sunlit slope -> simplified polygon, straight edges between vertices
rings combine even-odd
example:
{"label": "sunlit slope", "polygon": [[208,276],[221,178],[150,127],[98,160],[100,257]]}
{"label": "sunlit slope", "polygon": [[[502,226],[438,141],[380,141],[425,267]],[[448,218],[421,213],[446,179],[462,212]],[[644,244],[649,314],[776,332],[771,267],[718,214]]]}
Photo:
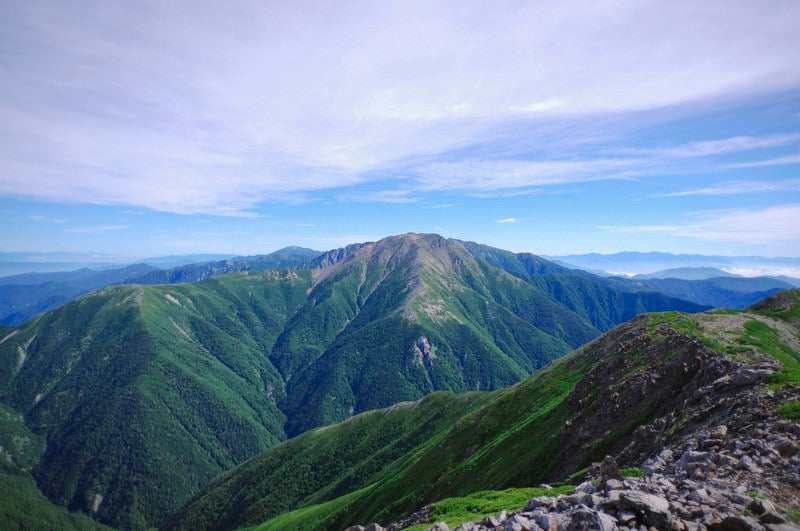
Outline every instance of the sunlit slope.
{"label": "sunlit slope", "polygon": [[275,404],[283,389],[282,379],[263,352],[283,328],[284,323],[310,285],[310,275],[283,274],[282,279],[249,276],[197,285],[108,288],[77,300],[30,323],[8,336],[0,347],[5,401],[24,414],[27,426],[47,439],[47,449],[33,473],[45,494],[59,504],[97,514],[100,519],[114,526],[135,527],[153,524],[213,476],[284,438],[284,416]]}
{"label": "sunlit slope", "polygon": [[[156,525],[212,477],[264,449],[308,429],[344,420],[354,414],[420,398],[438,389],[457,392],[507,387],[601,333],[592,323],[615,320],[614,292],[597,286],[602,298],[586,287],[587,277],[548,277],[547,285],[561,285],[558,290],[543,289],[535,271],[525,278],[476,257],[462,242],[437,236],[409,234],[329,252],[317,259],[316,268],[233,273],[191,284],[109,286],[3,333],[0,345],[0,400],[22,414],[29,428],[46,439],[47,448],[33,472],[43,492],[56,503],[86,512],[111,525],[138,528]],[[586,294],[574,309],[562,301]],[[652,295],[656,309],[671,301]]]}
{"label": "sunlit slope", "polygon": [[[224,528],[254,525],[265,519],[262,528],[340,529],[352,524],[378,521],[385,524],[438,499],[489,489],[534,486],[543,481],[561,481],[607,454],[616,455],[622,462],[637,466],[644,457],[691,430],[719,421],[714,390],[720,389],[726,404],[736,403],[738,391],[747,403],[749,386],[800,384],[800,291],[788,291],[743,311],[714,311],[697,315],[663,312],[642,316],[622,325],[512,387],[482,395],[435,394],[418,403],[362,415],[347,422],[305,434],[264,453],[215,480],[169,521],[168,529]],[[779,367],[764,383],[752,379],[724,387],[751,365]],[[434,401],[450,425],[436,425],[434,434],[419,434],[412,428],[430,423],[424,412]],[[382,452],[383,448],[396,448],[401,437],[408,450],[400,455]],[[382,426],[401,421],[407,429],[397,434]],[[789,413],[798,407],[794,402],[778,408]],[[385,458],[380,469],[373,459],[376,454]],[[379,433],[381,444],[371,447]],[[370,451],[362,452],[361,441]],[[335,466],[327,460],[335,455]]]}

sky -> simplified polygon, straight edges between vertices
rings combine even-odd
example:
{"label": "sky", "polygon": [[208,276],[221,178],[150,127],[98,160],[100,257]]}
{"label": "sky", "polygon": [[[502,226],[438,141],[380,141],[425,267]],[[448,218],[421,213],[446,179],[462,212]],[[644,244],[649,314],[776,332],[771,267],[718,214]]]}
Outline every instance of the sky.
{"label": "sky", "polygon": [[195,253],[261,254],[292,244],[322,250],[408,232],[426,232],[544,255],[629,251],[800,257],[800,3],[795,0],[617,1],[270,1],[0,1],[0,219],[0,252],[78,252],[116,259]]}

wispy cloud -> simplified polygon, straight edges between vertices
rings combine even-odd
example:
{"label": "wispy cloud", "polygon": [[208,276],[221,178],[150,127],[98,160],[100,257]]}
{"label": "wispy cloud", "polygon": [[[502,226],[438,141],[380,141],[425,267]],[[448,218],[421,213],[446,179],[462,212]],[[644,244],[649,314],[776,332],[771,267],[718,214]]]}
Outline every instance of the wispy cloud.
{"label": "wispy cloud", "polygon": [[[490,9],[476,0],[457,3],[349,2],[345,6],[306,1],[183,4],[150,0],[134,5],[103,2],[16,2],[4,7],[0,95],[0,194],[84,203],[129,205],[168,212],[239,215],[267,201],[293,201],[297,195],[385,180],[381,172],[417,168],[420,188],[483,191],[625,176],[622,167],[606,168],[607,176],[588,167],[591,162],[547,162],[547,157],[513,171],[514,163],[453,162],[453,154],[514,139],[518,146],[540,146],[540,131],[555,117],[566,122],[762,94],[797,86],[800,81],[795,52],[800,45],[795,2],[776,2],[766,9],[756,3],[713,0],[701,4],[656,2],[501,2]],[[696,156],[746,148],[757,143],[750,136],[674,149],[670,156]],[[469,173],[461,180],[454,171],[464,169]]]}
{"label": "wispy cloud", "polygon": [[410,190],[399,189],[399,190],[358,191],[353,191],[337,195],[339,199],[344,201],[353,202],[383,203],[414,203],[419,201],[419,197]]}
{"label": "wispy cloud", "polygon": [[726,154],[787,145],[800,142],[800,134],[787,134],[785,135],[768,135],[759,137],[749,136],[739,136],[707,141],[697,141],[670,147],[663,147],[632,149],[626,149],[621,152],[660,157],[675,158],[701,157]]}
{"label": "wispy cloud", "polygon": [[693,221],[681,224],[649,225],[603,226],[598,228],[609,232],[628,233],[664,233],[676,236],[706,240],[736,242],[758,245],[768,245],[792,242],[800,242],[800,230],[796,221],[800,218],[800,204],[789,204],[759,209],[744,209],[714,210],[695,213]]}
{"label": "wispy cloud", "polygon": [[724,182],[712,186],[690,190],[659,195],[655,197],[708,196],[745,194],[763,192],[788,191],[800,191],[800,179],[788,179],[779,181],[738,181]]}
{"label": "wispy cloud", "polygon": [[127,225],[106,225],[102,226],[80,227],[71,228],[67,228],[63,229],[63,232],[72,233],[87,233],[85,234],[103,233],[113,231],[128,229],[130,227]]}
{"label": "wispy cloud", "polygon": [[497,219],[497,223],[506,224],[516,224],[521,222],[521,220],[517,218],[513,217],[509,217],[511,218],[506,218],[498,220]]}
{"label": "wispy cloud", "polygon": [[492,160],[468,160],[453,162],[432,163],[412,168],[409,172],[413,177],[416,184],[421,190],[500,191],[504,190],[585,182],[597,180],[630,179],[642,173],[641,161],[634,159],[590,159],[573,161]]}
{"label": "wispy cloud", "polygon": [[800,154],[792,155],[751,162],[731,164],[726,166],[730,168],[747,168],[794,164],[800,164]]}

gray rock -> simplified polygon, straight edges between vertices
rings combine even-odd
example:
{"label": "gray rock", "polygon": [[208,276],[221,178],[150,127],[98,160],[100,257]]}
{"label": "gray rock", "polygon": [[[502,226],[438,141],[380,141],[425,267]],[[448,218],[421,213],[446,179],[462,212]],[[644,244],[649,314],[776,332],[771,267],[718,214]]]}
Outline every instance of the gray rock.
{"label": "gray rock", "polygon": [[769,531],[800,531],[800,527],[793,524],[785,523],[780,523],[776,524],[767,524],[765,528]]}
{"label": "gray rock", "polygon": [[725,425],[719,425],[712,430],[709,434],[709,438],[716,439],[721,439],[725,438],[728,432],[728,427]]}
{"label": "gray rock", "polygon": [[515,514],[506,521],[503,526],[503,531],[518,531],[522,530],[533,531],[538,531],[539,527],[534,520],[520,514]]}
{"label": "gray rock", "polygon": [[559,527],[559,531],[614,531],[618,529],[616,522],[610,515],[598,512],[587,507],[579,507],[567,515],[569,516]]}
{"label": "gray rock", "polygon": [[783,517],[775,511],[767,511],[760,516],[759,519],[762,524],[780,524],[786,522],[785,518]]}
{"label": "gray rock", "polygon": [[491,528],[500,527],[507,518],[507,512],[504,510],[495,516],[488,516],[484,518],[482,522],[484,526]]}
{"label": "gray rock", "polygon": [[554,498],[545,496],[541,496],[532,498],[527,502],[526,506],[526,510],[532,510],[538,508],[555,509],[556,505],[556,501]]}
{"label": "gray rock", "polygon": [[619,503],[621,509],[627,509],[637,513],[637,519],[640,523],[660,529],[669,529],[672,519],[668,501],[661,497],[639,491],[621,491]]}
{"label": "gray rock", "polygon": [[625,484],[622,480],[616,479],[608,479],[605,484],[606,490],[621,490],[625,488]]}
{"label": "gray rock", "polygon": [[776,509],[774,505],[770,500],[766,499],[753,499],[747,504],[747,508],[756,514],[761,515],[768,512],[776,512]]}
{"label": "gray rock", "polygon": [[732,382],[734,386],[741,386],[753,384],[761,379],[760,372],[750,368],[742,368],[737,371],[734,376]]}
{"label": "gray rock", "polygon": [[716,391],[717,390],[731,383],[733,379],[730,375],[725,375],[710,383]]}
{"label": "gray rock", "polygon": [[717,531],[763,531],[764,527],[759,524],[756,520],[748,516],[736,514],[725,517],[722,521],[715,525],[709,527],[710,530]]}
{"label": "gray rock", "polygon": [[431,527],[426,529],[429,531],[450,531],[449,527],[446,523],[446,522],[441,521],[436,523]]}
{"label": "gray rock", "polygon": [[608,454],[604,459],[600,466],[601,483],[603,479],[622,479],[619,467],[617,463],[613,457]]}
{"label": "gray rock", "polygon": [[364,530],[365,531],[387,531],[380,524],[374,523],[373,524],[369,524]]}
{"label": "gray rock", "polygon": [[546,531],[556,531],[562,528],[561,525],[565,519],[559,513],[533,513],[532,518],[539,527]]}
{"label": "gray rock", "polygon": [[797,445],[791,440],[785,438],[781,438],[773,444],[773,448],[778,452],[781,457],[786,458],[790,458],[799,452]]}

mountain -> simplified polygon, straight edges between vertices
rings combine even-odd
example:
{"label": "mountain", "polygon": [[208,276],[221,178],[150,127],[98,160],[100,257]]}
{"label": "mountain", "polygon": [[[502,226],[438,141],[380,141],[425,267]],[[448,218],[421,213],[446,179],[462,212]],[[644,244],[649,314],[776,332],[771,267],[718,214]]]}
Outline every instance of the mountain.
{"label": "mountain", "polygon": [[686,280],[674,278],[668,278],[630,279],[635,289],[647,289],[661,292],[686,300],[719,308],[742,309],[778,291],[794,288],[792,284],[768,277],[748,277],[724,276],[699,280]]}
{"label": "mountain", "polygon": [[236,271],[258,271],[275,268],[297,268],[322,253],[299,247],[288,247],[266,255],[230,258],[222,260],[186,263],[187,260],[218,256],[206,255],[173,256],[149,259],[153,263],[164,265],[177,263],[181,265],[165,270],[148,263],[142,263],[110,269],[98,270],[85,268],[73,271],[44,273],[27,273],[0,278],[0,324],[17,325],[42,312],[56,308],[78,296],[103,287],[116,284],[148,284],[193,282]]}
{"label": "mountain", "polygon": [[[625,479],[601,467],[601,490],[593,483],[581,483],[580,490],[556,503],[537,498],[528,502],[529,515],[544,518],[543,522],[574,522],[592,517],[616,524],[617,520],[664,528],[699,525],[722,529],[759,529],[759,523],[743,528],[745,509],[766,523],[800,519],[797,502],[800,461],[800,348],[800,291],[784,291],[744,311],[714,311],[693,315],[674,312],[648,313],[620,326],[512,387],[488,393],[435,393],[415,402],[361,414],[341,424],[307,432],[272,448],[215,479],[170,519],[165,529],[227,529],[259,525],[258,529],[341,529],[358,523],[408,521],[410,515],[443,512],[464,498],[488,497],[486,490],[528,487],[544,482],[580,483],[591,464],[607,456],[634,475],[650,474],[650,482]],[[452,526],[472,518],[461,516]]]}
{"label": "mountain", "polygon": [[146,264],[159,268],[170,268],[192,263],[226,259],[231,255],[209,254],[199,254],[164,256],[132,260],[124,260],[119,257],[100,255],[92,253],[49,252],[41,253],[6,252],[0,252],[0,277],[31,273],[60,273],[82,269],[90,269],[96,271],[121,268],[130,263],[139,263]]}
{"label": "mountain", "polygon": [[704,280],[722,277],[735,277],[737,276],[717,268],[709,267],[677,267],[645,274],[639,274],[631,277],[636,280],[647,279],[663,279],[670,278],[688,280]]}
{"label": "mountain", "polygon": [[108,285],[124,282],[131,278],[140,276],[154,270],[153,266],[142,264],[136,264],[120,268],[97,271],[85,268],[69,272],[37,273],[29,273],[0,278],[0,323],[11,325],[19,324],[33,316],[61,305],[78,296]]}
{"label": "mountain", "polygon": [[226,274],[191,284],[111,286],[88,294],[5,332],[0,340],[0,402],[24,416],[26,426],[48,444],[30,472],[48,498],[59,505],[91,514],[103,523],[122,528],[141,528],[156,525],[214,476],[265,449],[312,428],[341,421],[361,412],[419,398],[438,390],[459,392],[496,389],[512,384],[591,339],[614,324],[645,310],[700,310],[697,305],[654,293],[624,293],[593,282],[591,274],[571,272],[530,255],[520,255],[432,235],[409,234],[335,250],[311,259],[312,269],[272,269]]}
{"label": "mountain", "polygon": [[604,254],[593,253],[576,255],[554,256],[545,256],[546,259],[565,263],[584,270],[597,270],[619,275],[629,275],[644,274],[676,268],[714,268],[749,276],[760,275],[788,275],[792,277],[800,277],[800,258],[747,256],[723,256],[688,254],[675,254],[659,252],[620,252],[622,253]]}
{"label": "mountain", "polygon": [[152,271],[127,279],[125,283],[152,284],[168,284],[186,282],[194,282],[234,272],[249,271],[256,272],[268,269],[287,268],[300,268],[312,259],[322,253],[309,249],[291,246],[266,255],[259,255],[243,257],[237,257],[221,260],[188,264],[165,270]]}

